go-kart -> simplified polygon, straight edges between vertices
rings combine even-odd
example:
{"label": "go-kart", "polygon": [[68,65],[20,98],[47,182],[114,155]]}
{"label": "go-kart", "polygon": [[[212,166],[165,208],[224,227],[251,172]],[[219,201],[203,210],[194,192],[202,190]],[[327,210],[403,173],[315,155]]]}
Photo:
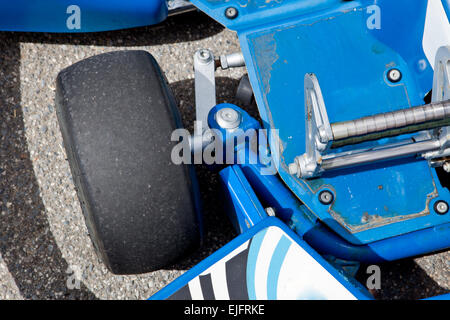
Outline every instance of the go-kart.
{"label": "go-kart", "polygon": [[[151,299],[371,299],[369,291],[354,279],[348,267],[361,263],[374,264],[441,251],[450,247],[450,2],[446,0],[377,0],[343,1],[337,0],[245,1],[191,0],[192,4],[238,35],[242,52],[218,55],[207,49],[199,49],[194,56],[196,123],[193,134],[183,128],[173,94],[156,60],[145,51],[117,51],[88,58],[61,71],[57,79],[56,107],[67,156],[80,202],[94,247],[110,271],[117,274],[133,274],[150,272],[171,264],[192,252],[201,244],[203,231],[200,199],[194,165],[202,163],[219,172],[225,196],[223,203],[239,236],[154,295]],[[165,19],[169,11],[166,1],[79,1],[76,6],[65,0],[48,0],[25,12],[16,3],[0,3],[1,12],[10,12],[0,20],[0,29],[14,31],[88,32],[155,24]],[[237,94],[242,105],[216,103],[215,70],[246,66],[248,76],[241,79]],[[253,101],[258,105],[259,118],[252,117],[244,108]],[[184,3],[179,8],[190,10],[192,5]]]}

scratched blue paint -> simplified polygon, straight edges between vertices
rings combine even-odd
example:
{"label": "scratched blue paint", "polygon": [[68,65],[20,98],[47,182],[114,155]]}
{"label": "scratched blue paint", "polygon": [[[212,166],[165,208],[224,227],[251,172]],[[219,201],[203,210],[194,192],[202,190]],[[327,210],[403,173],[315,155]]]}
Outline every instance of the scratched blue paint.
{"label": "scratched blue paint", "polygon": [[[311,212],[349,242],[357,244],[368,243],[449,222],[450,215],[438,216],[430,207],[436,199],[450,200],[447,189],[443,188],[426,162],[412,157],[326,173],[320,179],[300,180],[293,177],[287,172],[287,165],[305,150],[305,126],[303,80],[305,73],[314,72],[318,77],[331,122],[342,121],[423,104],[423,98],[431,88],[432,70],[429,63],[419,70],[416,65],[425,57],[421,44],[427,0],[418,0],[413,7],[408,0],[391,1],[381,0],[343,2],[339,1],[288,1],[262,9],[259,15],[240,9],[241,16],[231,22],[219,16],[219,11],[228,6],[237,5],[237,1],[221,1],[193,0],[195,4],[228,27],[237,30],[246,62],[247,68],[264,127],[278,129],[281,148],[271,152],[280,156],[279,173],[282,179]],[[368,29],[367,21],[371,14],[366,8],[374,4],[381,7],[381,29]],[[324,206],[317,200],[317,192],[326,187],[334,191],[336,200],[331,206]],[[366,142],[360,146],[344,147],[336,151],[343,151],[362,146],[370,147],[409,138],[411,134],[372,142]],[[403,76],[399,83],[393,84],[386,79],[387,70],[394,67],[400,69]]]}
{"label": "scratched blue paint", "polygon": [[[262,103],[266,112],[265,123],[279,130],[284,149],[282,153],[284,164],[279,172],[288,184],[316,215],[353,243],[365,243],[396,235],[400,229],[387,227],[381,232],[370,232],[373,228],[396,222],[429,215],[428,202],[439,194],[426,161],[398,161],[337,171],[309,181],[297,181],[285,173],[285,167],[298,155],[304,152],[304,111],[302,77],[306,72],[314,72],[319,79],[331,122],[347,120],[382,112],[390,111],[423,103],[423,97],[428,90],[421,88],[403,57],[368,32],[365,26],[368,15],[363,7],[343,12],[335,12],[319,19],[295,22],[267,30],[247,33],[246,40],[250,51],[254,52],[253,57],[258,84],[262,89]],[[321,205],[314,193],[330,184],[336,193],[336,202],[330,207]],[[403,71],[403,80],[395,86],[386,81],[385,72],[394,66]],[[401,224],[401,233],[416,230],[429,225],[430,219],[421,219],[412,224]],[[432,215],[433,223],[443,223],[448,219]],[[277,58],[268,71],[267,64],[275,57]],[[287,105],[291,106],[289,112],[282,112]],[[381,142],[372,142],[367,145],[376,146]],[[268,48],[274,48],[272,53],[267,53]],[[394,142],[400,138],[386,139]]]}

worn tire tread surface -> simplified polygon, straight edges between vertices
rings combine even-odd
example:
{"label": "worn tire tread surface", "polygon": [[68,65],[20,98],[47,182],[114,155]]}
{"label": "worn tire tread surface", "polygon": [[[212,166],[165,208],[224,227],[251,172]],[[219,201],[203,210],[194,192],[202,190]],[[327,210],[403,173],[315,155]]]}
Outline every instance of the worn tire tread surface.
{"label": "worn tire tread surface", "polygon": [[108,268],[115,274],[136,274],[156,270],[175,262],[198,247],[201,236],[199,228],[200,222],[194,188],[196,184],[190,168],[173,164],[170,155],[174,143],[170,139],[172,131],[180,126],[173,97],[163,74],[154,58],[148,52],[140,51],[118,51],[97,55],[81,61],[61,71],[57,78],[56,106],[58,118],[68,159],[82,209],[94,247]]}

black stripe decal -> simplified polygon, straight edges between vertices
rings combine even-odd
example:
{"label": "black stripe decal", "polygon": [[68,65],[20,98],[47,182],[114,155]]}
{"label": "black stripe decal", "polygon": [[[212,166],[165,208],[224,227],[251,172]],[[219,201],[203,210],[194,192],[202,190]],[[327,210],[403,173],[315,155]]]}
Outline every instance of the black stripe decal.
{"label": "black stripe decal", "polygon": [[228,289],[230,300],[247,300],[249,299],[248,295],[246,274],[248,254],[248,248],[226,262],[226,273]]}
{"label": "black stripe decal", "polygon": [[212,274],[205,274],[207,275],[199,276],[200,285],[202,290],[204,300],[215,300],[215,296],[212,284],[211,275]]}
{"label": "black stripe decal", "polygon": [[192,297],[188,285],[186,285],[184,286],[167,298],[167,300],[192,300]]}

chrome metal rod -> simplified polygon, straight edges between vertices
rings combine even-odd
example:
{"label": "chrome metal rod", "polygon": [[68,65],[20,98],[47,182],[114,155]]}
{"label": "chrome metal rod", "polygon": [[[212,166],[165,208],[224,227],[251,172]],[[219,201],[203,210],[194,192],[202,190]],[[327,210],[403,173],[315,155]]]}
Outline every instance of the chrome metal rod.
{"label": "chrome metal rod", "polygon": [[331,126],[334,140],[338,140],[390,130],[432,121],[442,120],[450,117],[450,99],[442,102],[429,104],[421,106],[399,110],[398,111],[383,113],[354,120],[332,123]]}
{"label": "chrome metal rod", "polygon": [[224,69],[233,68],[237,67],[241,67],[245,66],[245,62],[242,51],[230,54],[220,56],[220,64],[223,70]]}
{"label": "chrome metal rod", "polygon": [[352,154],[348,154],[344,156],[339,156],[327,158],[324,158],[321,167],[326,170],[337,169],[357,165],[370,163],[382,160],[399,158],[414,154],[418,154],[439,149],[441,145],[438,140],[427,140],[427,141],[412,143],[400,146],[389,147]]}

